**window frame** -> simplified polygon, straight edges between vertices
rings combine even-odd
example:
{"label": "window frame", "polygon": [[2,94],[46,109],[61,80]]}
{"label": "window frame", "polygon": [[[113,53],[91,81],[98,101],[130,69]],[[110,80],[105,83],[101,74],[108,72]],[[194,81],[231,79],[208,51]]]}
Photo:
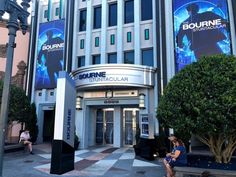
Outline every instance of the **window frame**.
{"label": "window frame", "polygon": [[[99,54],[97,55],[92,55],[92,63],[93,65],[100,64],[101,64],[101,55]],[[97,59],[96,57],[99,57],[99,62],[98,63],[94,61],[98,60]]]}
{"label": "window frame", "polygon": [[[117,26],[117,19],[118,21],[117,14],[118,14],[117,11],[117,2],[112,3],[108,4],[108,25],[109,27],[116,26]],[[114,12],[109,11],[111,10],[110,7],[114,5],[116,5],[116,14],[115,12],[116,16],[115,23],[114,24],[112,23],[111,25],[112,17],[111,19],[111,14],[115,15],[114,14]]]}
{"label": "window frame", "polygon": [[[78,56],[77,59],[77,68],[79,68],[85,66],[85,60],[85,56]],[[79,59],[83,59],[84,61],[82,62],[80,61],[79,63]],[[83,63],[82,65],[80,64]]]}
{"label": "window frame", "polygon": [[[142,58],[141,57],[142,65],[147,66],[154,67],[154,54],[153,47],[151,48],[146,48],[141,50],[141,56]],[[149,51],[152,50],[152,58],[151,65],[148,64],[148,66],[145,62],[144,64],[144,53],[145,51]]]}
{"label": "window frame", "polygon": [[[107,58],[107,63],[110,64],[116,64],[117,62],[117,52],[113,52],[115,53],[108,53]],[[110,59],[109,61],[110,57],[108,57],[112,55],[116,55],[116,62],[110,62]]]}
{"label": "window frame", "polygon": [[[102,6],[95,6],[93,9],[93,29],[100,29],[101,27],[102,19],[101,15],[102,17]],[[96,12],[99,12],[95,10],[100,9],[100,15],[96,14]]]}
{"label": "window frame", "polygon": [[[135,51],[133,50],[127,50],[129,51],[124,51],[124,55],[123,53],[124,59],[124,64],[135,64]],[[126,61],[129,61],[127,60],[126,59],[126,54],[128,53],[132,53],[133,55],[133,59],[132,63]]]}
{"label": "window frame", "polygon": [[[86,23],[87,17],[87,9],[81,9],[80,12],[80,16],[79,21],[80,19],[79,24],[79,32],[86,31],[86,29],[87,21]],[[81,25],[82,18],[81,20],[81,18],[83,12],[85,15],[85,23],[83,23],[84,26]]]}
{"label": "window frame", "polygon": [[[134,0],[126,0],[124,3],[124,24],[133,23],[134,23],[134,4]],[[128,16],[127,12],[130,12],[130,11],[127,11],[128,6],[127,5],[126,7],[127,3],[131,2],[133,3],[133,6],[130,8],[133,8],[132,11],[133,9],[133,13],[131,10],[131,18],[130,16]]]}
{"label": "window frame", "polygon": [[[153,11],[152,7],[153,9],[153,4],[152,0],[148,0],[149,1],[147,2],[147,0],[142,0],[141,0],[140,4],[141,2],[141,21],[152,20],[153,18]],[[147,9],[147,4],[149,5],[148,3],[150,3],[151,1],[151,8],[149,9]],[[145,4],[145,7],[142,5]],[[151,14],[151,15],[149,14],[150,12]]]}
{"label": "window frame", "polygon": [[99,47],[100,44],[98,43],[100,43],[99,38],[98,36],[94,38],[95,42],[94,40],[95,44],[93,45],[96,47]]}

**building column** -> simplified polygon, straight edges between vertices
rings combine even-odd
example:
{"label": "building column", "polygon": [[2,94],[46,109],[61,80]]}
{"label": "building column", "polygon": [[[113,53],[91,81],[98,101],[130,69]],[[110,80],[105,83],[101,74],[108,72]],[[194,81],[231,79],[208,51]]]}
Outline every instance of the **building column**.
{"label": "building column", "polygon": [[119,64],[123,63],[123,29],[124,19],[123,21],[124,17],[124,1],[122,0],[118,1],[117,2],[117,37],[119,37],[119,40],[117,40],[117,63]]}
{"label": "building column", "polygon": [[107,58],[106,51],[106,44],[107,46],[106,42],[107,36],[106,32],[107,26],[107,0],[102,0],[102,17],[101,32],[101,64],[105,64],[107,60],[105,59]]}
{"label": "building column", "polygon": [[122,143],[123,137],[123,131],[122,133],[123,127],[123,119],[121,111],[122,111],[121,107],[115,107],[114,110],[114,124],[113,122],[114,130],[114,136],[113,134],[114,141],[113,145],[114,147],[118,147],[119,148],[123,146],[123,141]]}
{"label": "building column", "polygon": [[92,22],[93,12],[92,14],[93,9],[92,5],[92,1],[90,0],[91,1],[87,1],[87,13],[86,18],[87,16],[86,25],[86,40],[85,44],[86,42],[85,50],[86,48],[85,55],[85,66],[87,66],[91,64],[92,63],[91,60],[91,52],[92,48],[91,50],[92,44],[92,26],[93,28]]}
{"label": "building column", "polygon": [[165,12],[166,22],[168,22],[169,23],[165,23],[166,33],[166,65],[168,66],[167,71],[167,83],[175,74],[175,63],[174,46],[174,41],[173,26],[172,13],[169,12],[172,12],[172,2],[170,1],[165,1]]}
{"label": "building column", "polygon": [[[158,31],[157,28],[157,13],[159,13],[159,9],[156,8],[159,7],[156,3],[160,3],[158,2],[160,1],[156,2],[156,0],[152,0],[153,22],[153,55],[154,67],[158,68],[157,67],[157,65],[158,57],[161,55],[157,55],[157,39],[158,41],[160,41],[158,37],[158,40],[157,37],[158,36],[156,32]],[[153,100],[154,106],[154,111],[156,114],[156,110],[158,105],[158,87],[160,87],[158,80],[158,77],[156,73],[155,75],[155,80],[154,93],[154,97],[155,99]],[[154,125],[155,129],[154,134],[157,135],[159,134],[159,123],[157,119],[155,117],[154,120]],[[159,67],[158,69],[160,69]]]}
{"label": "building column", "polygon": [[77,53],[77,49],[79,45],[77,41],[78,41],[78,33],[79,29],[78,31],[79,26],[78,23],[79,25],[79,20],[77,19],[80,19],[79,11],[78,6],[79,8],[79,2],[77,1],[75,1],[74,12],[74,17],[75,15],[73,22],[74,26],[73,27],[73,43],[72,58],[72,70],[75,70],[77,68],[78,64]]}
{"label": "building column", "polygon": [[140,0],[134,0],[134,47],[135,51],[134,52],[135,64],[141,65],[142,64],[141,61],[141,56],[140,41],[141,43],[140,38],[140,27],[141,13],[140,8],[141,10],[140,4]]}

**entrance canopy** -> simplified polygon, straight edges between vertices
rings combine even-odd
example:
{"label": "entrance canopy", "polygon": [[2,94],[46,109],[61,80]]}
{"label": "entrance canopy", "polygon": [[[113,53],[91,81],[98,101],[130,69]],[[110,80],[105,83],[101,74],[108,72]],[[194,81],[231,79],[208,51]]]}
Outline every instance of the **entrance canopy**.
{"label": "entrance canopy", "polygon": [[91,65],[87,67],[83,67],[76,70],[71,73],[74,79],[77,89],[93,88],[104,87],[108,86],[109,87],[128,87],[126,86],[135,87],[143,87],[145,88],[154,87],[154,80],[155,68],[151,67],[138,65],[122,64],[107,64],[105,65]]}

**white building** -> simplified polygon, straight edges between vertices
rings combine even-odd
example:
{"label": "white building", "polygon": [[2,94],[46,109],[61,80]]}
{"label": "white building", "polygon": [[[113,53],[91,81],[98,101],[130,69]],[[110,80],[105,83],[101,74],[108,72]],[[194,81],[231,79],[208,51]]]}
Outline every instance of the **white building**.
{"label": "white building", "polygon": [[[156,10],[156,0],[139,0],[117,1],[97,0],[89,1],[79,0],[74,2],[73,41],[73,54],[71,60],[72,65],[68,71],[72,71],[76,84],[77,92],[77,101],[81,100],[81,109],[77,109],[76,114],[76,132],[79,136],[80,140],[80,146],[83,148],[100,144],[110,144],[117,147],[136,144],[135,139],[136,132],[141,128],[141,136],[152,139],[157,132],[158,128],[157,122],[155,116],[155,110],[158,101],[157,66]],[[32,101],[36,102],[38,115],[39,134],[38,138],[38,142],[49,139],[50,129],[49,123],[53,123],[53,110],[55,106],[55,101],[56,89],[46,89],[32,90]],[[40,1],[38,8],[38,24],[47,22],[48,2]],[[51,20],[55,20],[59,19],[58,13],[60,1],[52,3],[51,16]],[[65,4],[65,14],[67,9]],[[32,81],[34,86],[35,79]],[[37,53],[34,54],[36,59]]]}
{"label": "white building", "polygon": [[[41,23],[65,18],[65,45],[63,69],[70,73],[75,80],[77,93],[77,105],[75,121],[76,133],[79,136],[81,149],[91,146],[110,144],[115,147],[127,146],[136,144],[136,134],[148,139],[152,139],[159,133],[158,122],[155,115],[159,97],[164,85],[175,75],[175,57],[173,13],[173,5],[171,0],[73,0],[69,1],[55,0],[48,7],[48,0],[39,0],[34,3],[35,6],[32,21],[33,24],[32,31],[35,35],[36,39],[31,38],[31,45],[32,51],[30,55],[33,67],[29,68],[29,72],[28,93],[37,106],[39,132],[38,141],[40,142],[52,139],[54,116],[54,110],[56,102],[56,88],[46,89],[48,88],[35,89],[35,80],[37,61],[39,34],[39,27]],[[235,37],[235,31],[232,4],[232,0],[226,0],[229,14],[231,45],[231,53],[236,54]]]}

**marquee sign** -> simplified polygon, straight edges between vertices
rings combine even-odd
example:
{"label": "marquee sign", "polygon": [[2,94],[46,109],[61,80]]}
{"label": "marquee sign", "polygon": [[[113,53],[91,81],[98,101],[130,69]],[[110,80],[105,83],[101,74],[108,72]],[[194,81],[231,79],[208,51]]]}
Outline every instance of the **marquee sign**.
{"label": "marquee sign", "polygon": [[153,87],[154,85],[154,76],[155,70],[153,67],[122,64],[118,65],[109,64],[105,65],[99,65],[80,68],[79,69],[72,72],[72,75],[75,81],[76,87],[79,88],[95,87],[106,86],[124,86],[147,87]]}

